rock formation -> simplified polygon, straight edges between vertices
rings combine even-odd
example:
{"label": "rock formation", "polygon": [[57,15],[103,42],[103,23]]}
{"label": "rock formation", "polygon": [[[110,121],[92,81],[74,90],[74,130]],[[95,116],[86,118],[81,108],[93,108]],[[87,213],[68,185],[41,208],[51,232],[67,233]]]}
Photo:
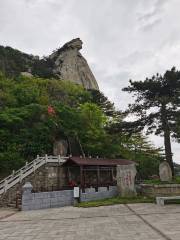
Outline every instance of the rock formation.
{"label": "rock formation", "polygon": [[15,77],[21,74],[29,77],[36,76],[44,78],[54,78],[62,80],[67,80],[72,82],[78,84],[82,85],[85,89],[92,89],[99,90],[98,85],[94,76],[89,67],[87,62],[80,52],[82,48],[82,41],[78,38],[70,41],[49,56],[42,58],[24,53],[18,50],[14,49],[10,47],[6,47],[0,46],[0,71],[4,73],[8,77]]}
{"label": "rock formation", "polygon": [[61,48],[49,56],[50,59],[54,62],[53,73],[54,74],[56,78],[58,78],[62,80],[67,80],[81,85],[86,89],[94,89],[98,90],[99,88],[96,80],[88,65],[87,61],[85,59],[81,54],[81,53],[78,51],[82,49],[82,41],[78,38],[74,39],[67,43]]}

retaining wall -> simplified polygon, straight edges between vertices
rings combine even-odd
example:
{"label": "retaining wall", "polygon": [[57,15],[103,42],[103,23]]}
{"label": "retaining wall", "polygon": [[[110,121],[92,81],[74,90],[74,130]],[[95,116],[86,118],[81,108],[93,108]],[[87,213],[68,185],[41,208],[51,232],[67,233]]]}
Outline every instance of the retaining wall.
{"label": "retaining wall", "polygon": [[141,189],[141,193],[146,196],[152,197],[161,196],[180,196],[180,184],[149,184],[142,184],[140,185]]}
{"label": "retaining wall", "polygon": [[22,210],[33,210],[50,208],[68,206],[73,205],[74,198],[73,197],[73,190],[65,190],[61,191],[46,192],[32,193],[27,193],[23,194],[22,199]]}
{"label": "retaining wall", "polygon": [[33,173],[23,179],[21,183],[18,183],[11,188],[7,190],[7,192],[0,195],[0,207],[4,207],[16,200],[17,192],[21,192],[22,190],[22,186],[27,182],[31,182],[33,186],[33,190],[41,192],[43,188],[46,191],[51,191],[53,185],[54,189],[55,190],[56,190],[64,185],[65,181],[65,176],[64,169],[57,163],[48,163],[42,166]]}
{"label": "retaining wall", "polygon": [[81,191],[81,196],[80,198],[81,202],[85,202],[90,201],[103,199],[108,198],[110,198],[118,195],[117,186],[109,186],[109,188],[105,187],[99,187],[97,193],[94,188],[91,188],[85,189],[85,193],[82,193]]}
{"label": "retaining wall", "polygon": [[[43,192],[33,193],[29,190],[24,192],[22,196],[22,210],[33,210],[51,208],[57,207],[72,206],[74,203],[74,194],[73,190],[65,190],[49,192]],[[81,202],[85,202],[94,200],[98,200],[113,197],[117,195],[118,194],[116,186],[109,186],[109,188],[105,187],[99,187],[97,192],[96,193],[95,188],[89,188],[85,189],[85,192],[81,192],[80,195],[80,200]]]}

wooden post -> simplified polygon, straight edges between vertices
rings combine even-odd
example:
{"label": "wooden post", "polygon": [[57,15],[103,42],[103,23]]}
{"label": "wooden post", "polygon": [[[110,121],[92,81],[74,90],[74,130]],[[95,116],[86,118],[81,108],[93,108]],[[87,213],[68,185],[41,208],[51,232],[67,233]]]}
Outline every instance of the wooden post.
{"label": "wooden post", "polygon": [[99,187],[100,183],[100,169],[98,165],[97,167],[97,187]]}
{"label": "wooden post", "polygon": [[111,176],[112,186],[113,184],[113,168],[112,166],[111,172]]}
{"label": "wooden post", "polygon": [[68,166],[67,169],[67,173],[68,183],[69,185],[70,179],[70,171]]}
{"label": "wooden post", "polygon": [[60,176],[61,176],[60,172],[61,168],[60,164],[61,158],[59,154],[58,157],[58,164],[57,169],[58,167],[57,172],[57,185],[59,191],[60,189]]}
{"label": "wooden post", "polygon": [[81,189],[84,188],[84,184],[83,175],[83,166],[80,166],[80,181]]}

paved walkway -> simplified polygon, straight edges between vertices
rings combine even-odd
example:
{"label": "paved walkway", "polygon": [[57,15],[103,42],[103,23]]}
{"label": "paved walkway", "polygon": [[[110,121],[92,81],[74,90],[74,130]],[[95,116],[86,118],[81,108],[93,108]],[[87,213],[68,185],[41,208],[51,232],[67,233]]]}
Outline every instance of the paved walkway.
{"label": "paved walkway", "polygon": [[0,208],[0,220],[1,220],[5,218],[9,217],[17,213],[17,210],[16,209],[8,208]]}
{"label": "paved walkway", "polygon": [[[4,217],[0,219],[0,240],[180,240],[180,205],[167,205],[163,207],[160,207],[154,204],[129,204],[127,205],[118,205],[94,208],[80,208],[68,207],[53,209],[33,211],[23,212],[10,212],[3,215]],[[0,217],[2,211],[0,209]]]}

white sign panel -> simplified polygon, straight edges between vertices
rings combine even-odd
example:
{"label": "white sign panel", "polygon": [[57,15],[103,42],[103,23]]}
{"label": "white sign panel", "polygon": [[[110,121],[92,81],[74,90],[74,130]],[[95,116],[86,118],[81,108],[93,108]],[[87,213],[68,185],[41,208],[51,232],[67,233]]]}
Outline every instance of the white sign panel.
{"label": "white sign panel", "polygon": [[79,187],[74,187],[74,198],[79,198]]}

